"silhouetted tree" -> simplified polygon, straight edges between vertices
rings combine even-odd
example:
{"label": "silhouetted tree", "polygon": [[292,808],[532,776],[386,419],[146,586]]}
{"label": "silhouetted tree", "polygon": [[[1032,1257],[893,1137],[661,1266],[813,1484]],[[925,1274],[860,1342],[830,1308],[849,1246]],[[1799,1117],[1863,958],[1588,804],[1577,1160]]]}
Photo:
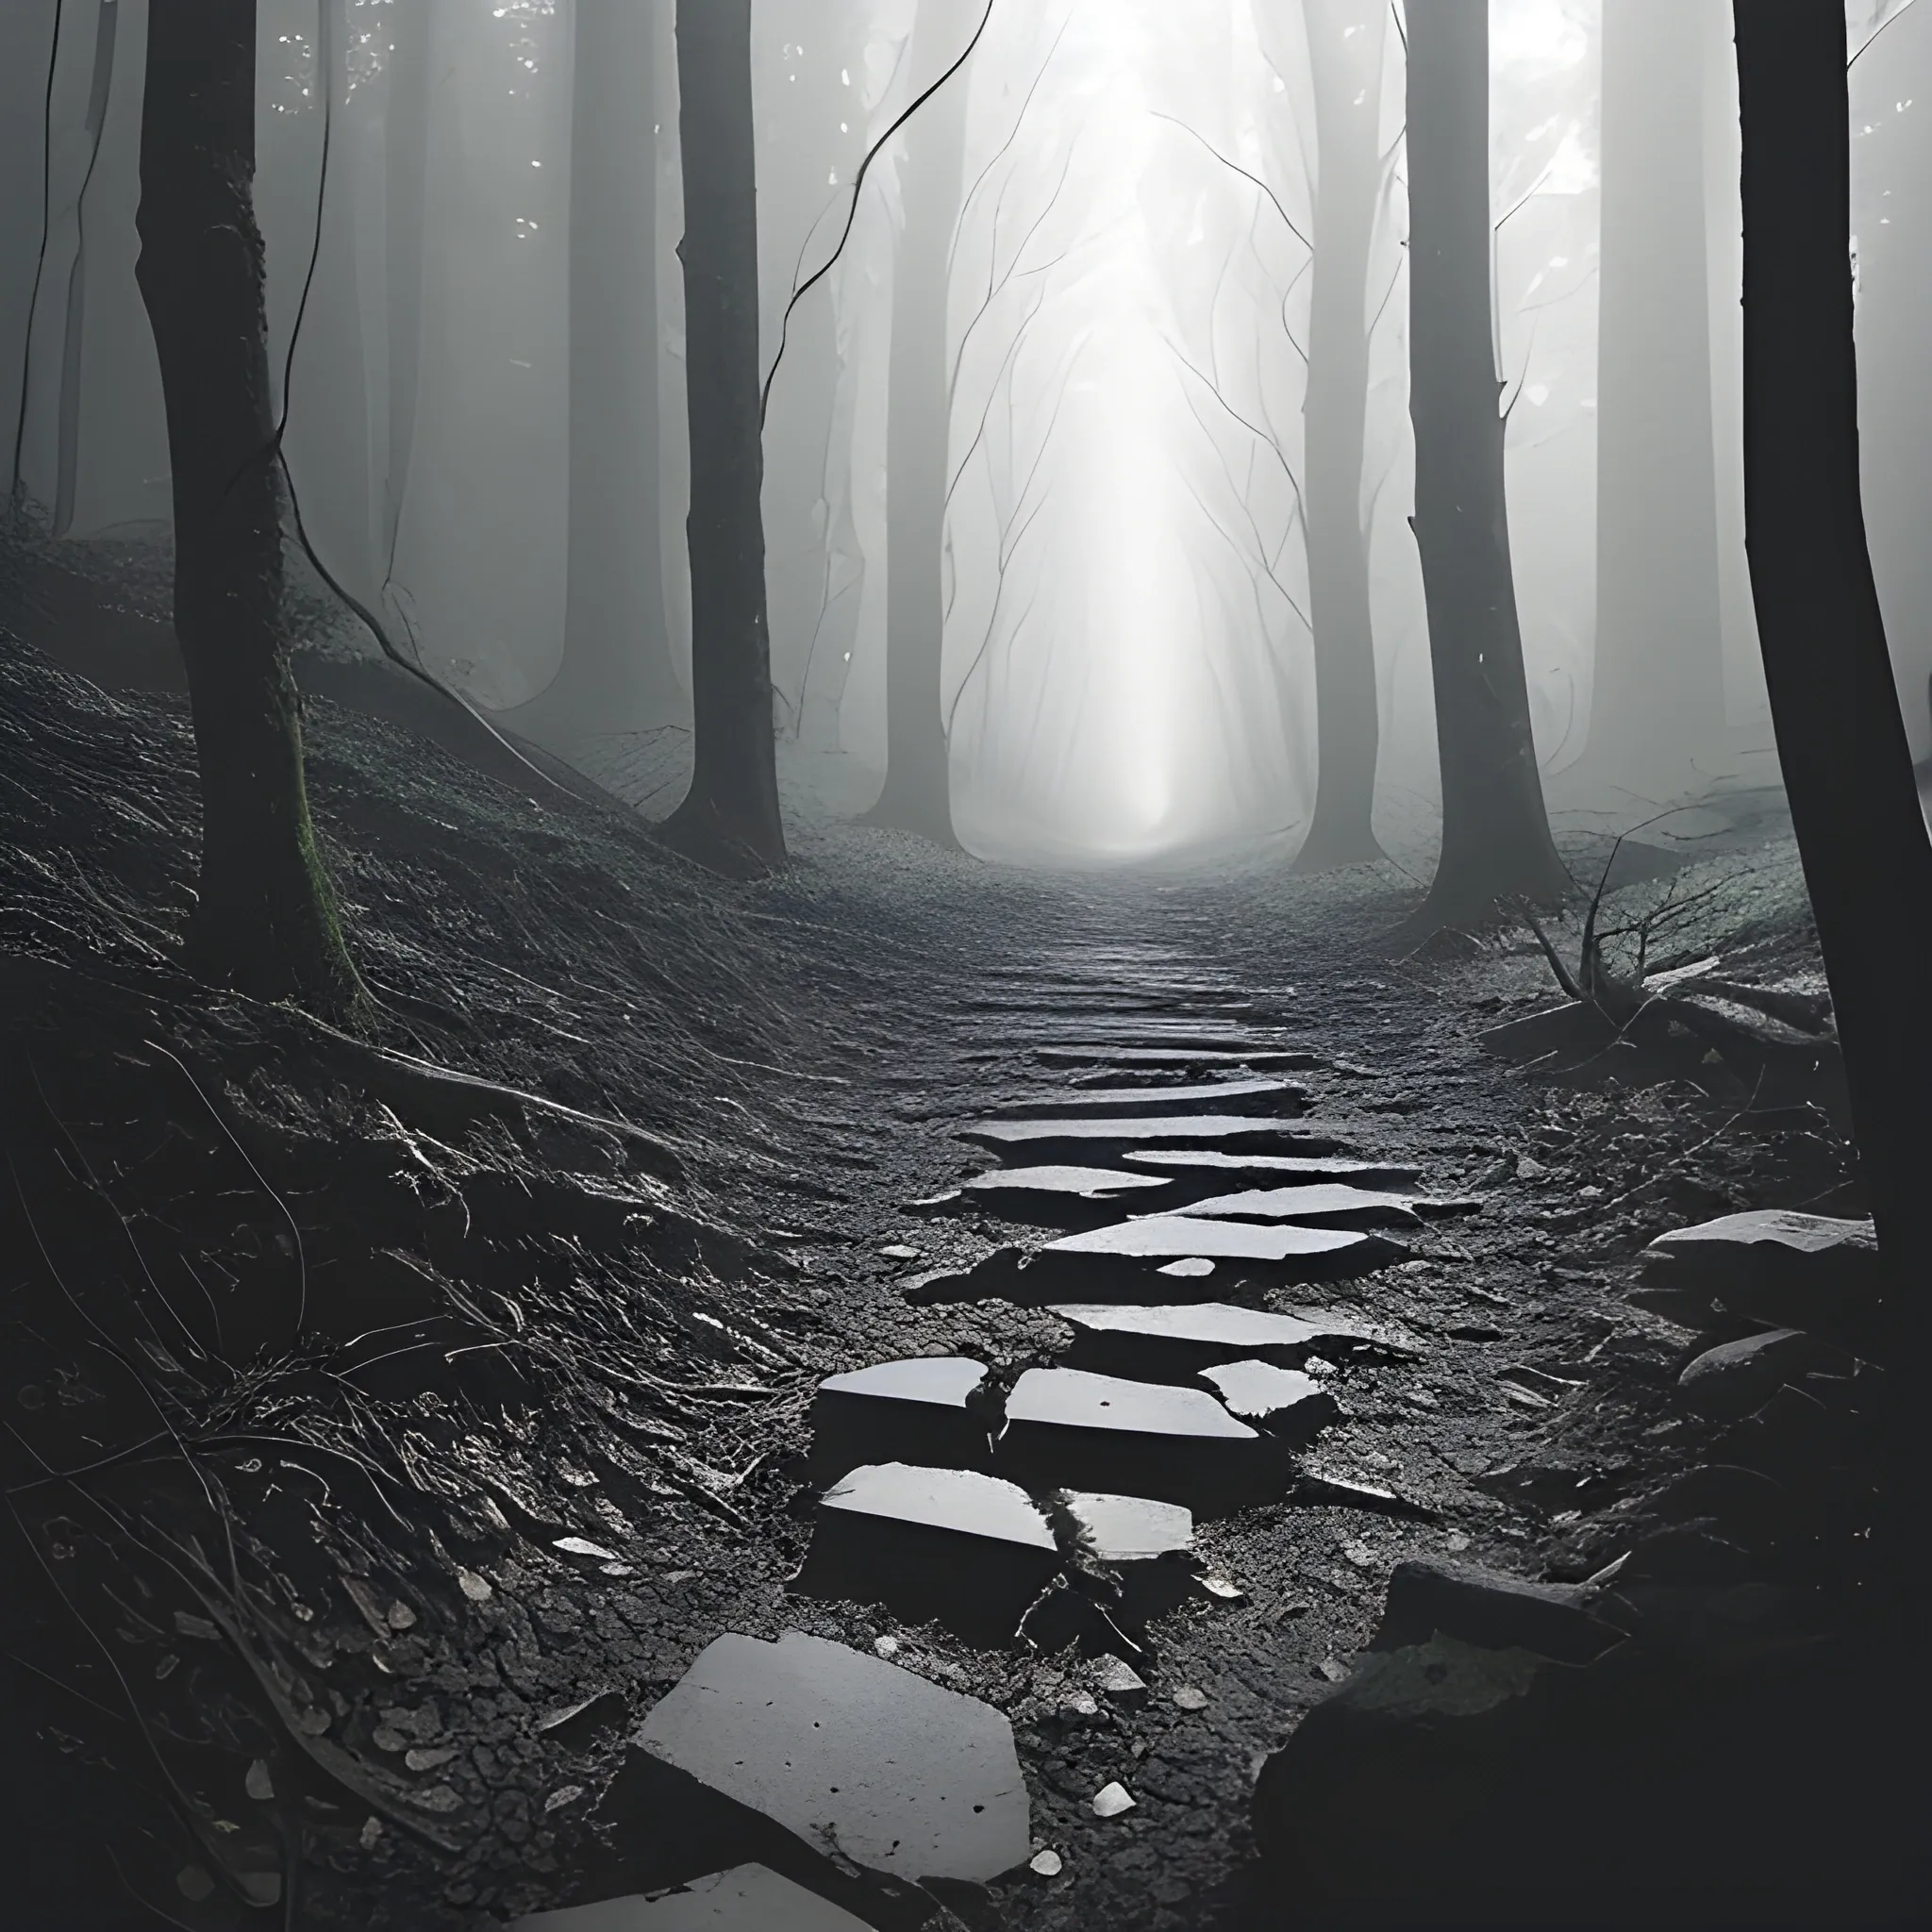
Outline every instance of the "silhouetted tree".
{"label": "silhouetted tree", "polygon": [[264,251],[254,211],[257,0],[183,0],[149,13],[141,159],[138,279],[156,341],[170,441],[175,549],[174,617],[190,686],[204,813],[199,891],[189,935],[189,958],[199,972],[263,999],[292,998],[337,1017],[355,1013],[363,1000],[313,833],[306,794],[299,704],[284,625],[283,534],[266,340]]}
{"label": "silhouetted tree", "polygon": [[[1866,541],[1860,483],[1853,294],[1849,259],[1850,142],[1844,9],[1808,0],[1737,0],[1735,21],[1742,134],[1744,458],[1748,552],[1754,600],[1780,761],[1840,1036],[1858,1147],[1881,1242],[1893,1266],[1885,1321],[1892,1379],[1918,1388],[1926,1348],[1924,1192],[1932,1163],[1932,1018],[1927,1012],[1926,962],[1932,956],[1932,863]],[[1924,1507],[1924,1415],[1906,1415],[1893,1389],[1898,1447],[1910,1453],[1891,1477],[1892,1496],[1914,1515]],[[1927,1553],[1919,1524],[1898,1524],[1893,1541],[1923,1585]]]}
{"label": "silhouetted tree", "polygon": [[1371,616],[1368,544],[1361,502],[1369,367],[1367,280],[1381,172],[1377,142],[1388,8],[1380,0],[1304,0],[1313,83],[1317,144],[1305,457],[1309,607],[1317,686],[1319,770],[1315,813],[1295,869],[1307,872],[1382,858],[1371,825],[1378,744],[1377,691]]}
{"label": "silhouetted tree", "polygon": [[665,828],[674,843],[711,861],[764,871],[782,865],[787,858],[777,795],[762,522],[758,282],[749,0],[676,0],[676,33],[686,231],[679,245],[686,294],[686,360],[691,460],[691,507],[687,525],[691,585],[694,767],[690,791]]}
{"label": "silhouetted tree", "polygon": [[[902,221],[894,262],[889,398],[887,492],[888,535],[888,777],[870,819],[947,844],[955,843],[949,805],[948,749],[941,710],[942,568],[951,389],[947,339],[948,270],[960,208],[968,91],[963,71],[948,78],[907,124],[902,169]],[[958,59],[985,12],[980,0],[920,0],[908,62],[915,87],[925,88]]]}
{"label": "silhouetted tree", "polygon": [[1603,12],[1602,228],[1599,311],[1596,641],[1588,757],[1590,769],[1664,798],[1692,780],[1695,757],[1723,747],[1725,726],[1704,179],[1705,37],[1695,14],[1708,0],[1617,0]]}
{"label": "silhouetted tree", "polygon": [[1430,641],[1442,797],[1442,843],[1436,877],[1412,932],[1480,915],[1500,895],[1555,898],[1571,885],[1550,836],[1533,739],[1510,557],[1505,490],[1504,434],[1493,332],[1490,186],[1488,0],[1427,0],[1407,11],[1407,125],[1410,281],[1410,406],[1416,454],[1414,532],[1420,556]]}
{"label": "silhouetted tree", "polygon": [[519,729],[537,734],[629,731],[681,712],[684,705],[671,663],[660,544],[656,171],[657,148],[652,111],[656,25],[653,0],[578,0],[572,22],[575,42],[571,150],[569,555],[564,656],[552,684],[510,718]]}

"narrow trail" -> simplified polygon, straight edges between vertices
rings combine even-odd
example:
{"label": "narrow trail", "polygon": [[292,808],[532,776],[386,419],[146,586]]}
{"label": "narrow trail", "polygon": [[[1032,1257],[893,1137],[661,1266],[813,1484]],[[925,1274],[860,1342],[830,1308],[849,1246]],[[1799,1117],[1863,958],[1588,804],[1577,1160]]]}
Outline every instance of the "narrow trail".
{"label": "narrow trail", "polygon": [[[1525,1461],[1521,1437],[1575,1410],[1619,1324],[1578,1309],[1548,1232],[1524,1217],[1513,1160],[1535,1105],[1423,983],[1359,947],[1376,926],[1361,880],[1289,891],[1118,881],[1066,884],[990,875],[928,898],[938,930],[903,938],[885,971],[893,995],[855,1021],[848,1091],[799,1112],[854,1199],[830,1228],[780,1230],[805,1281],[821,1283],[841,1373],[822,1377],[784,1466],[786,1569],[725,1592],[686,1638],[701,1653],[637,1734],[680,1774],[647,1800],[714,1860],[775,1862],[822,1891],[841,1890],[808,1841],[843,1845],[867,1870],[961,1883],[953,1906],[973,1925],[1174,1927],[1238,1923],[1248,1856],[1246,1808],[1257,1766],[1368,1639],[1390,1569],[1405,1557],[1473,1550],[1520,1567],[1530,1527],[1479,1479]],[[987,1727],[1009,1724],[1017,1788],[987,1769]],[[878,1924],[912,1924],[865,1881],[845,1901]],[[828,1740],[819,1718],[857,1697],[874,1723]],[[1559,1484],[1606,1487],[1573,1441]],[[637,1789],[608,1803],[607,1816],[642,1818]],[[994,1833],[958,1796],[968,1786],[1000,1819]],[[724,1829],[725,1798],[767,1822]]]}

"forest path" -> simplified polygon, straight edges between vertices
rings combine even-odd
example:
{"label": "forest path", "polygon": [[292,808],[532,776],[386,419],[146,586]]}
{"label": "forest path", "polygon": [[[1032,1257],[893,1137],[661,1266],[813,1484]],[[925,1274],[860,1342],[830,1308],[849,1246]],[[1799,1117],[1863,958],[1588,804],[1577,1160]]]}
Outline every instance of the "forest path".
{"label": "forest path", "polygon": [[[1237,1910],[1254,1773],[1370,1635],[1389,1571],[1402,1558],[1484,1547],[1509,1568],[1528,1530],[1474,1478],[1522,1459],[1518,1443],[1592,1373],[1580,1363],[1612,1323],[1579,1321],[1551,1266],[1551,1235],[1525,1220],[1513,1154],[1533,1133],[1529,1091],[1474,1049],[1464,1017],[1371,945],[1391,896],[1382,882],[1058,881],[921,866],[924,890],[832,855],[808,885],[817,914],[874,934],[874,994],[838,1044],[843,1091],[789,1108],[850,1201],[780,1234],[826,1307],[831,1359],[786,1475],[774,1548],[685,1638],[801,1630],[968,1696],[1010,1719],[1028,1801],[1024,1858],[1009,1874],[933,1855],[938,1874],[991,1882],[974,1925],[1182,1928],[1226,1923]],[[1510,1195],[1473,1220],[1419,1219],[1407,1196],[1465,1197],[1476,1181]],[[1284,1184],[1323,1194],[1217,1204]],[[969,1144],[1021,1134],[999,1159]],[[1148,1252],[1088,1254],[1097,1236]],[[1136,1224],[1158,1205],[1206,1211]],[[844,1788],[879,1788],[844,1758]],[[862,1805],[839,1838],[864,1837]],[[708,1747],[683,1736],[701,1777]]]}

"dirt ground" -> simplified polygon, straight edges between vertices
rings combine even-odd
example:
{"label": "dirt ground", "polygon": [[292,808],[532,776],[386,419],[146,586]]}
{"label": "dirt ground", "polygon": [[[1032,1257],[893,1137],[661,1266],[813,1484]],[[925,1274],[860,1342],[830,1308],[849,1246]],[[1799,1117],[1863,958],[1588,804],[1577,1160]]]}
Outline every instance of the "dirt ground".
{"label": "dirt ground", "polygon": [[[795,825],[793,869],[758,886],[720,884],[662,851],[627,813],[483,776],[437,748],[324,702],[310,706],[311,788],[391,1058],[187,981],[171,955],[192,880],[192,749],[177,697],[101,691],[0,641],[0,973],[7,982],[6,1417],[13,1574],[4,1649],[32,1741],[15,1766],[16,1869],[44,1875],[24,1926],[284,1923],[375,1928],[484,1925],[575,1895],[626,1734],[713,1637],[801,1629],[838,1639],[992,1703],[1013,1721],[1037,1841],[1064,1863],[945,1901],[970,1926],[1166,1931],[1239,1924],[1253,1903],[1247,1803],[1257,1768],[1366,1643],[1400,1558],[1457,1552],[1526,1576],[1582,1578],[1621,1553],[1709,1429],[1669,1399],[1694,1338],[1624,1300],[1641,1244],[1665,1228],[1753,1205],[1857,1211],[1850,1158],[1828,1095],[1764,1110],[1721,1075],[1540,1077],[1484,1052],[1478,1031],[1550,997],[1549,971],[1525,931],[1505,929],[1394,957],[1386,939],[1416,895],[1403,874],[1051,876],[1003,872],[845,824]],[[957,1136],[980,1112],[1078,1079],[1036,1061],[1031,1028],[1070,1016],[1212,1012],[1319,1056],[1310,1108],[1365,1155],[1417,1165],[1428,1191],[1481,1203],[1405,1240],[1410,1257],[1321,1294],[1404,1337],[1413,1355],[1339,1370],[1342,1417],[1308,1459],[1404,1498],[1407,1513],[1278,1504],[1203,1524],[1201,1553],[1240,1596],[1193,1602],[1153,1625],[1146,1705],[1095,1707],[1078,1660],[991,1650],[787,1591],[810,1538],[807,1408],[822,1375],[900,1355],[970,1354],[1006,1376],[1065,1347],[1065,1324],[999,1298],[918,1305],[905,1284],[1041,1231],[908,1209],[990,1163]],[[1685,870],[1619,889],[1624,908],[1709,887],[1671,941],[1776,976],[1816,972],[1790,838],[1763,803],[1740,802]],[[1118,1779],[1137,1806],[1103,1821],[1090,1800]]]}

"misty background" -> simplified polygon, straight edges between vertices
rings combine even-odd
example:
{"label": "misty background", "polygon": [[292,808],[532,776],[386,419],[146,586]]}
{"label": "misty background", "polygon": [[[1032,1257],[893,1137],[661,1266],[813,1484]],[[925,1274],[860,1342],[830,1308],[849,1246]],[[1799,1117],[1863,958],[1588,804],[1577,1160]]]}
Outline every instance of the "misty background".
{"label": "misty background", "polygon": [[[763,352],[771,380],[764,500],[775,708],[789,773],[842,810],[870,806],[887,765],[891,549],[888,459],[894,315],[944,313],[945,402],[920,429],[945,482],[940,698],[957,835],[982,857],[1058,865],[1296,849],[1312,815],[1318,764],[1307,489],[1313,250],[1325,111],[1373,122],[1373,217],[1363,244],[1361,484],[1379,737],[1374,824],[1391,856],[1425,867],[1438,782],[1427,638],[1409,512],[1403,49],[1398,11],[1365,0],[997,0],[973,58],[851,191],[866,151],[973,37],[983,0],[761,0],[754,12]],[[271,351],[291,476],[316,555],[425,668],[542,742],[607,770],[627,758],[675,800],[689,730],[690,640],[676,80],[669,0],[262,0],[257,204],[268,244]],[[1619,827],[1707,789],[1775,777],[1742,545],[1737,99],[1727,0],[1492,0],[1491,119],[1498,400],[1507,414],[1510,533],[1538,753],[1553,808]],[[133,276],[146,0],[13,0],[0,66],[0,356],[22,482],[56,541],[129,555],[167,543],[168,452],[153,344]],[[1898,0],[1853,0],[1854,206],[1866,515],[1913,756],[1932,755],[1932,559],[1918,525],[1932,484],[1925,358],[1932,14]],[[338,603],[308,645],[368,651],[364,628]],[[850,217],[843,253],[785,319],[792,291],[830,258]]]}

